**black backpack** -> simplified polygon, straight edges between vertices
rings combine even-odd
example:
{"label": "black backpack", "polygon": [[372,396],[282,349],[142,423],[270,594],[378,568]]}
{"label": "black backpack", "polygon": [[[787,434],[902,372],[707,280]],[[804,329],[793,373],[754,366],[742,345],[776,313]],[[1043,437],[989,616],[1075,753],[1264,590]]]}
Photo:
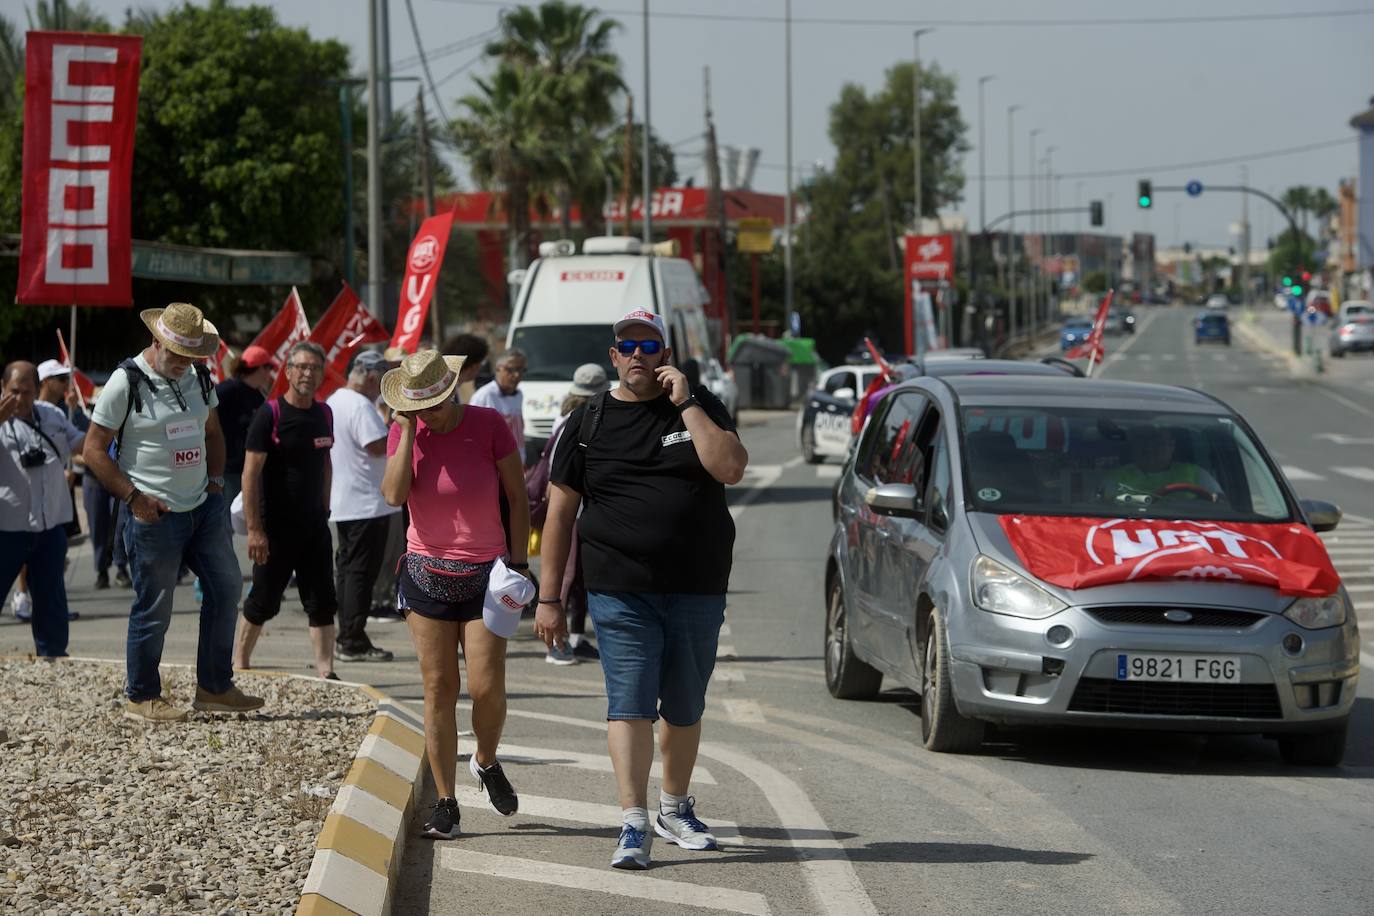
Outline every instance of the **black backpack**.
{"label": "black backpack", "polygon": [[[541,529],[547,516],[549,483],[553,453],[565,430],[560,431],[559,439],[550,438],[546,443],[537,462],[525,471],[525,480],[530,511],[531,527]],[[608,392],[603,392],[589,400],[585,405],[578,439],[578,447],[585,447],[599,429]]]}
{"label": "black backpack", "polygon": [[[127,376],[129,387],[129,394],[125,412],[109,450],[110,456],[117,460],[121,449],[124,429],[129,417],[134,410],[141,412],[143,407],[142,395],[139,390],[139,385],[146,385],[150,394],[155,394],[157,390],[154,380],[141,369],[133,358],[128,358],[118,363],[117,370],[123,370]],[[200,362],[192,363],[203,402],[208,406],[213,384],[208,366]],[[172,387],[183,410],[187,409],[178,388]]]}

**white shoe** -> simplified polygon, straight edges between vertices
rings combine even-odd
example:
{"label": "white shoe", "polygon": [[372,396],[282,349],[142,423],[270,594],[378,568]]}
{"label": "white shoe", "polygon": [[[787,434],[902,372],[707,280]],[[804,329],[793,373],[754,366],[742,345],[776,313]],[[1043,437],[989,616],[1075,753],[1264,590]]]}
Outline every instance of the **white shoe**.
{"label": "white shoe", "polygon": [[649,867],[653,834],[646,830],[642,831],[626,823],[622,828],[617,849],[612,857],[611,866],[620,869],[642,870]]}
{"label": "white shoe", "polygon": [[578,663],[579,659],[573,654],[573,650],[566,644],[560,644],[555,642],[553,646],[548,649],[546,655],[546,662],[550,664],[561,666],[570,666]]}
{"label": "white shoe", "polygon": [[718,847],[716,839],[709,831],[709,827],[698,819],[694,813],[694,798],[690,797],[678,805],[677,810],[669,814],[658,813],[654,826],[656,834],[685,849],[694,850],[714,850]]}
{"label": "white shoe", "polygon": [[27,622],[31,621],[32,615],[32,603],[31,596],[26,592],[16,591],[13,596],[11,606],[15,617],[22,622]]}

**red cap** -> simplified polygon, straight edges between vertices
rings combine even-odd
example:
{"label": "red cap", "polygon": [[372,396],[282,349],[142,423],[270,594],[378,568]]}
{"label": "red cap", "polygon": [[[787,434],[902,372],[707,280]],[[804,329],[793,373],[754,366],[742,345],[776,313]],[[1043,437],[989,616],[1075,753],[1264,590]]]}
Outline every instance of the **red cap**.
{"label": "red cap", "polygon": [[239,363],[247,369],[255,369],[265,365],[274,365],[272,355],[264,348],[257,345],[251,345],[242,352]]}

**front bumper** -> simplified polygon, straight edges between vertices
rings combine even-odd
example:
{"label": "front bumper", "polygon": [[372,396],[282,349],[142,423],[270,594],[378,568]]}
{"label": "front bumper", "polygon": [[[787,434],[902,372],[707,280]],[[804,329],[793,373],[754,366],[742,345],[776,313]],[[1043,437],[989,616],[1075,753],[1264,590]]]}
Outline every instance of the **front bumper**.
{"label": "front bumper", "polygon": [[[958,709],[964,715],[1003,723],[1080,725],[1189,731],[1269,733],[1320,731],[1349,716],[1355,699],[1359,669],[1359,636],[1353,619],[1340,627],[1306,631],[1280,616],[1267,614],[1247,627],[1200,627],[1189,625],[1107,623],[1078,606],[1043,620],[1028,620],[971,609],[950,621],[951,677]],[[1240,685],[1116,680],[1117,653],[1129,651],[1186,655],[1228,655],[1240,658]],[[1045,634],[1053,626],[1067,626],[1073,635],[1065,646],[1052,645]],[[1291,655],[1280,644],[1287,633],[1298,633],[1304,645]]]}

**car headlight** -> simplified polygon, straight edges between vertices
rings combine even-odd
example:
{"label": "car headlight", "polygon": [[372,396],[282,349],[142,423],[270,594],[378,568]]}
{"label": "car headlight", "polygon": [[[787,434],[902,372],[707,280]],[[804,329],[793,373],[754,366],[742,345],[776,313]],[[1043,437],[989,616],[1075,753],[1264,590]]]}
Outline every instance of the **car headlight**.
{"label": "car headlight", "polygon": [[1044,619],[1061,611],[1068,606],[1028,579],[989,557],[980,554],[972,566],[972,588],[974,600],[978,607],[991,612],[1033,619]]}
{"label": "car headlight", "polygon": [[1307,597],[1296,600],[1284,612],[1283,616],[1302,627],[1308,629],[1318,629],[1342,625],[1346,621],[1347,603],[1341,594],[1337,593],[1323,597]]}

